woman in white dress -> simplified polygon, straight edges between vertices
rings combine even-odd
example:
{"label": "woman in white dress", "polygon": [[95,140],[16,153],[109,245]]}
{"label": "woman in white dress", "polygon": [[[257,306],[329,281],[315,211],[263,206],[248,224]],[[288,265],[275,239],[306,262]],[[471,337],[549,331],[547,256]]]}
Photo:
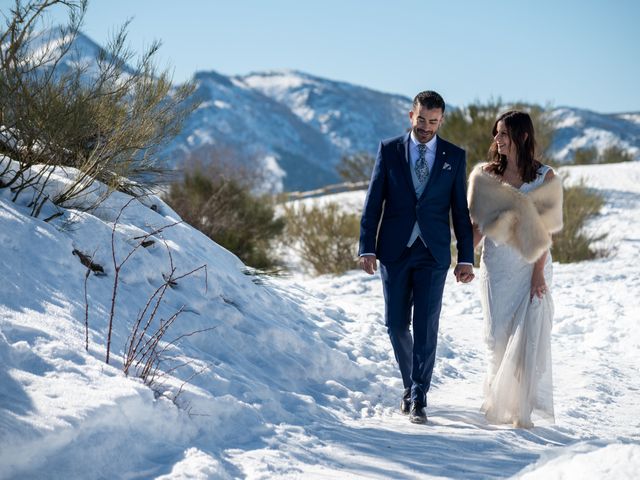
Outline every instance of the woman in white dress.
{"label": "woman in white dress", "polygon": [[489,153],[489,162],[475,167],[469,179],[469,206],[474,228],[474,240],[476,245],[483,241],[480,276],[481,295],[485,322],[485,336],[489,351],[489,366],[482,409],[490,423],[509,423],[520,428],[532,428],[532,412],[554,421],[550,340],[554,307],[550,292],[552,278],[551,235],[562,228],[562,184],[551,168],[536,161],[534,128],[530,116],[524,112],[510,111],[500,115],[493,128],[493,141]]}

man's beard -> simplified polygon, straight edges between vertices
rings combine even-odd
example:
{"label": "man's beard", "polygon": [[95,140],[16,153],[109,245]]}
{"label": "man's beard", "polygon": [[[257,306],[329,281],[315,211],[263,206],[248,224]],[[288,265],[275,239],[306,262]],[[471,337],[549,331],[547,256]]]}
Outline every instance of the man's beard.
{"label": "man's beard", "polygon": [[425,140],[426,141],[422,143],[425,143],[430,140],[432,139],[435,134],[435,131],[429,131],[421,129],[420,129],[416,128],[414,128],[414,134],[416,138]]}

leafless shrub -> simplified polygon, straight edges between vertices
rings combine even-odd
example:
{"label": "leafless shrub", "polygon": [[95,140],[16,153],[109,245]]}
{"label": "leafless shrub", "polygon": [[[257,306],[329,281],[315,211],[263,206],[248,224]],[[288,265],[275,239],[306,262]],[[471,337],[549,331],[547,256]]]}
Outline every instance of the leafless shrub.
{"label": "leafless shrub", "polygon": [[167,332],[179,316],[184,310],[184,305],[175,312],[167,319],[159,319],[156,326],[157,313],[168,288],[174,288],[178,281],[201,270],[205,271],[205,291],[207,267],[203,265],[181,275],[177,275],[170,249],[165,243],[169,257],[170,267],[170,273],[164,277],[164,281],[153,293],[149,298],[145,306],[138,316],[132,328],[125,350],[123,368],[125,374],[129,375],[132,369],[136,372],[136,376],[140,378],[147,384],[151,384],[157,376],[158,370],[165,354],[169,348],[182,338],[211,329],[210,328],[194,331],[184,334],[161,346]]}
{"label": "leafless shrub", "polygon": [[119,211],[113,223],[111,235],[111,254],[114,271],[113,283],[107,334],[106,359],[106,363],[109,363],[110,357],[111,342],[113,327],[113,323],[115,315],[117,295],[120,282],[119,281],[120,274],[123,267],[136,251],[141,248],[143,243],[153,236],[160,233],[165,229],[176,225],[182,222],[174,222],[159,228],[138,238],[139,240],[135,247],[132,248],[123,259],[119,260],[116,257],[116,232],[119,221],[125,209],[134,201],[139,200],[133,196],[129,201],[125,203]]}
{"label": "leafless shrub", "polygon": [[[113,270],[112,290],[106,338],[106,363],[110,363],[111,355],[111,344],[120,284],[120,275],[125,265],[140,248],[145,248],[160,241],[167,251],[169,263],[169,272],[162,275],[163,281],[148,298],[144,306],[132,324],[124,349],[122,367],[125,374],[138,377],[157,394],[165,394],[160,390],[165,378],[169,378],[177,369],[190,365],[190,361],[176,363],[170,352],[180,340],[193,335],[214,329],[210,327],[191,331],[182,334],[168,341],[165,337],[180,315],[188,310],[184,304],[167,318],[160,318],[159,310],[165,300],[165,296],[169,288],[179,288],[180,281],[200,271],[204,271],[204,290],[206,294],[208,281],[207,265],[204,264],[185,273],[178,274],[169,245],[162,237],[162,232],[182,222],[173,222],[155,229],[150,232],[133,238],[136,243],[121,259],[117,258],[116,233],[122,215],[131,203],[141,199],[133,197],[121,207],[113,223],[111,233],[111,254]],[[89,348],[89,304],[87,290],[87,284],[91,272],[102,275],[107,275],[102,268],[93,261],[95,254],[88,256],[76,249],[74,253],[86,267],[84,282],[85,320],[85,350]],[[187,383],[196,375],[201,373],[208,367],[203,367],[188,377],[170,398],[175,402]],[[174,362],[170,368],[161,368],[161,364],[166,364]]]}

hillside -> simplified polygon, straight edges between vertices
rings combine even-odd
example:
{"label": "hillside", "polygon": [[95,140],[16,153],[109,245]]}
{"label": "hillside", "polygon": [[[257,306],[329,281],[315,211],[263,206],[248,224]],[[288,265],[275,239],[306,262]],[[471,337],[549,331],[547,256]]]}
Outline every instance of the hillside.
{"label": "hillside", "polygon": [[553,154],[557,161],[566,162],[571,160],[576,150],[586,148],[595,148],[600,152],[612,146],[617,146],[631,153],[636,159],[640,159],[640,114],[636,113],[622,114],[612,114],[606,115],[586,110],[566,107],[552,109],[551,118],[556,124],[556,129],[553,145]]}

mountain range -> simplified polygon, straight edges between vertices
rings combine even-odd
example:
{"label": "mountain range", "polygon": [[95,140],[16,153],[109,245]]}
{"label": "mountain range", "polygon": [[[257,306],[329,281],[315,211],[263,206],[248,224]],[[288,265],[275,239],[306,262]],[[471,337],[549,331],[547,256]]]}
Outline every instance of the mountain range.
{"label": "mountain range", "polygon": [[[295,70],[280,70],[229,76],[213,71],[201,71],[194,74],[195,94],[200,106],[187,118],[181,133],[168,144],[161,154],[163,160],[177,169],[194,160],[204,163],[212,161],[241,165],[245,168],[256,169],[267,190],[283,191],[311,189],[340,181],[335,168],[343,156],[359,152],[375,153],[379,140],[399,134],[408,127],[408,114],[412,99],[405,96],[380,92],[365,87],[315,76]],[[577,149],[594,147],[601,151],[615,144],[640,159],[640,113],[605,114],[571,107],[551,108],[550,115],[557,127],[552,147],[552,155],[558,162],[565,163],[571,160]],[[61,69],[81,59],[93,58],[101,47],[84,34],[79,34],[67,62],[61,62]]]}
{"label": "mountain range", "polygon": [[168,148],[172,161],[183,161],[193,154],[198,158],[230,155],[237,159],[256,162],[270,173],[271,184],[286,190],[312,188],[339,181],[335,166],[345,154],[363,151],[375,152],[379,140],[396,134],[406,128],[411,100],[403,96],[387,94],[347,83],[329,80],[294,71],[254,72],[244,76],[227,76],[214,72],[199,72],[195,74],[196,95],[200,105],[187,120],[181,133]]}

